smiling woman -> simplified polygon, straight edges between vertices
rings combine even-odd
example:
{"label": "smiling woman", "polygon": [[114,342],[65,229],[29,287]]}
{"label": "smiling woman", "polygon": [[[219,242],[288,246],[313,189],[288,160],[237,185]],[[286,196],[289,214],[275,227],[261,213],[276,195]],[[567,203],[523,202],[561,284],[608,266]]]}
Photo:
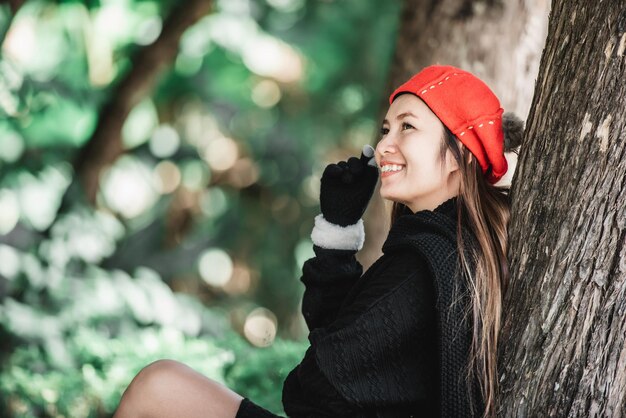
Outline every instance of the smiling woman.
{"label": "smiling woman", "polygon": [[[320,210],[311,235],[315,256],[303,263],[301,282],[306,286],[301,310],[310,332],[308,338],[311,344],[300,363],[285,378],[282,393],[283,408],[289,417],[494,417],[497,391],[496,366],[497,336],[500,324],[501,296],[508,277],[506,256],[509,209],[508,190],[494,185],[506,172],[505,145],[516,148],[520,139],[509,135],[511,126],[521,133],[518,119],[502,118],[502,110],[493,92],[476,77],[455,67],[431,66],[417,74],[393,93],[376,149],[366,145],[361,155],[326,167],[320,182]],[[223,417],[228,418],[277,417],[271,412],[179,363],[169,361],[152,364],[137,375],[123,397],[116,417],[147,416]],[[379,178],[380,166],[381,196],[393,202],[391,229],[382,249],[383,255],[365,272],[355,256],[364,241],[363,215]]]}

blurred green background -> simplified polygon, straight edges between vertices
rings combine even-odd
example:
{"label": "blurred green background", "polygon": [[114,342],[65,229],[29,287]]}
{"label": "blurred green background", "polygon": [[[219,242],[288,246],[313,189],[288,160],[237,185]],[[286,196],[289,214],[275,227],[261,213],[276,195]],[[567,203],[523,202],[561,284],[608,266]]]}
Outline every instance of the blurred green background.
{"label": "blurred green background", "polygon": [[0,391],[0,417],[111,417],[127,384],[142,367],[161,357],[182,361],[275,412],[282,413],[281,392],[283,378],[299,362],[308,344],[306,327],[299,309],[304,286],[299,280],[301,265],[313,254],[310,233],[318,207],[319,177],[326,164],[356,153],[375,136],[394,45],[401,2],[369,0],[236,0],[208,1],[71,0],[65,1],[13,1],[0,7]]}

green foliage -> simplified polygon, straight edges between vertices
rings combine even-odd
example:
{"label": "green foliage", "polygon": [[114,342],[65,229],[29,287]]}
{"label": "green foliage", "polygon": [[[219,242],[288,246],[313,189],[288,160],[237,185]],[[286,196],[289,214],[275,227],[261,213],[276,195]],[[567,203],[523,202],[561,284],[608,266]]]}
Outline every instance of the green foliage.
{"label": "green foliage", "polygon": [[[105,113],[117,111],[108,107],[132,68],[133,57],[157,38],[175,2],[150,0],[62,1],[26,1],[15,16],[0,7],[0,376],[0,417],[110,417],[130,380],[143,367],[160,357],[179,360],[278,414],[282,413],[280,388],[288,372],[299,362],[308,344],[306,327],[299,311],[303,286],[298,279],[302,263],[312,255],[309,236],[318,205],[319,177],[326,163],[356,153],[374,138],[400,3],[371,0],[217,0],[213,11],[184,32],[175,61],[159,75],[156,87],[122,118],[119,131],[123,155],[100,174],[96,206],[85,204],[78,167],[90,167],[110,149],[86,156],[82,152]],[[264,335],[272,335],[267,348],[245,327],[257,307],[264,307]]]}
{"label": "green foliage", "polygon": [[229,337],[220,339],[192,338],[172,328],[144,327],[125,331],[126,335],[115,338],[100,330],[82,328],[65,336],[64,341],[56,341],[66,350],[77,367],[54,367],[48,358],[55,347],[40,347],[29,344],[18,348],[6,362],[0,381],[0,389],[4,395],[3,416],[17,416],[30,417],[43,416],[58,417],[62,416],[81,417],[110,416],[115,410],[123,392],[136,373],[153,361],[164,358],[174,359],[183,362],[208,377],[228,386],[243,396],[247,396],[274,412],[282,414],[281,393],[275,389],[281,386],[288,372],[298,363],[304,352],[304,343],[278,341],[269,349],[254,348],[238,336],[231,333]]}
{"label": "green foliage", "polygon": [[133,334],[122,338],[112,338],[101,332],[84,328],[66,336],[64,342],[71,357],[80,367],[53,368],[47,358],[48,350],[29,345],[17,349],[6,364],[0,385],[3,393],[8,394],[5,407],[18,416],[60,416],[83,417],[109,415],[113,413],[125,388],[139,370],[151,362],[161,358],[175,358],[188,364],[209,377],[223,382],[222,370],[225,364],[234,360],[234,353],[220,349],[212,342],[187,338],[174,330],[159,330],[152,328],[136,329]]}
{"label": "green foliage", "polygon": [[[305,348],[303,343],[276,341],[270,349],[255,348],[230,329],[224,310],[204,308],[194,297],[172,291],[155,272],[141,267],[131,276],[119,270],[108,271],[97,268],[85,261],[95,261],[108,251],[106,241],[120,235],[120,229],[113,219],[71,214],[55,225],[51,240],[42,242],[40,254],[42,262],[29,254],[18,254],[26,270],[12,279],[12,294],[21,295],[22,302],[8,296],[0,308],[0,318],[4,331],[22,343],[7,356],[0,374],[0,391],[6,395],[1,415],[71,417],[105,416],[113,413],[124,389],[142,367],[157,359],[169,358],[181,361],[207,376],[264,403],[269,408],[280,412],[280,395],[274,390],[297,363]],[[72,246],[67,243],[81,239],[73,235],[94,230],[101,241],[98,252],[85,253],[83,246]],[[63,256],[56,252],[64,249],[73,253]],[[82,266],[74,264],[83,257]]]}
{"label": "green foliage", "polygon": [[282,403],[282,391],[276,389],[281,387],[287,375],[301,360],[308,346],[308,342],[296,342],[289,340],[278,339],[269,347],[261,349],[252,348],[241,340],[234,338],[225,346],[233,348],[238,354],[234,362],[226,366],[224,370],[226,386],[243,396],[247,397],[267,409],[277,414],[284,414]]}

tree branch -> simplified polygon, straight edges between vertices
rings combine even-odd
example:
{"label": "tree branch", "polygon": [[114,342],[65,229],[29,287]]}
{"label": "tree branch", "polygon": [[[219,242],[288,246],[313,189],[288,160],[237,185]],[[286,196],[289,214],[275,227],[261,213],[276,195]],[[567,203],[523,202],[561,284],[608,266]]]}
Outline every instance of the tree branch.
{"label": "tree branch", "polygon": [[25,0],[8,0],[5,2],[9,5],[12,15],[14,16],[21,7],[24,4]]}
{"label": "tree branch", "polygon": [[0,28],[0,48],[4,42],[4,41],[9,30],[13,20],[16,14],[23,4],[25,0],[8,0],[4,6],[8,5],[10,11],[10,15],[8,20],[4,28]]}
{"label": "tree branch", "polygon": [[123,125],[130,112],[154,87],[161,73],[170,66],[177,54],[179,41],[185,30],[191,26],[210,11],[212,4],[211,0],[189,0],[178,4],[164,23],[163,31],[155,42],[139,51],[133,60],[131,70],[115,89],[109,102],[105,104],[101,110],[97,126],[91,138],[79,152],[74,164],[76,175],[84,188],[86,197],[91,204],[95,203],[101,172],[115,161],[123,152],[123,147],[121,133]]}

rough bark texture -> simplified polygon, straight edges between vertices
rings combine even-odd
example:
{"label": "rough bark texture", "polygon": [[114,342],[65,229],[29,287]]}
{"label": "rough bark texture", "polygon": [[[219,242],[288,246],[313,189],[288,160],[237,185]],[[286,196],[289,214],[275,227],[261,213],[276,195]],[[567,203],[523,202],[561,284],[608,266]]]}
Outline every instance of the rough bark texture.
{"label": "rough bark texture", "polygon": [[[389,94],[396,87],[422,68],[436,63],[453,65],[471,71],[485,81],[494,91],[499,98],[505,111],[512,111],[524,120],[529,110],[540,58],[546,35],[549,0],[406,0],[400,19],[398,38],[387,90]],[[368,224],[367,239],[364,250],[358,255],[364,265],[370,265],[380,254],[380,249],[389,225],[379,221],[386,217],[382,199],[376,193],[367,214]],[[497,185],[510,184],[516,162],[516,155],[512,153],[509,157],[510,170]],[[381,121],[388,107],[386,96],[381,106]]]}
{"label": "rough bark texture", "polygon": [[552,6],[548,36],[516,173],[513,178],[509,257],[512,281],[505,295],[503,325],[500,345],[501,417],[626,417],[626,36],[626,3],[622,0],[589,1],[585,0],[555,0]]}
{"label": "rough bark texture", "polygon": [[101,110],[97,126],[91,138],[81,150],[75,163],[75,170],[84,188],[88,201],[94,204],[98,188],[99,177],[102,171],[116,160],[123,152],[121,133],[122,127],[129,113],[152,89],[156,83],[160,74],[172,63],[177,54],[179,41],[184,31],[209,12],[212,4],[212,0],[190,0],[178,4],[164,23],[162,32],[154,43],[140,50],[133,60],[132,68],[126,76],[118,85],[112,93],[110,101],[104,105]]}

